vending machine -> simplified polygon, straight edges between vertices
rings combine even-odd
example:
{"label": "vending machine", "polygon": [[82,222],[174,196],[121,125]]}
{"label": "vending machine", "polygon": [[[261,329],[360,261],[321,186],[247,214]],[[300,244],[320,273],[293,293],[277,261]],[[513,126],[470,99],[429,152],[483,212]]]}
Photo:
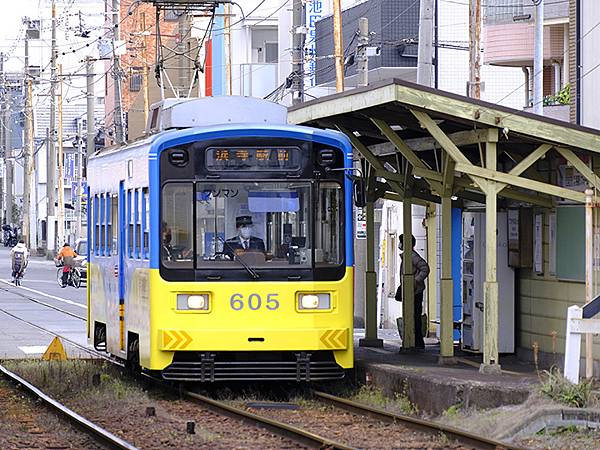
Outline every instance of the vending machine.
{"label": "vending machine", "polygon": [[[463,212],[462,266],[462,296],[463,300],[462,335],[462,349],[480,353],[483,349],[484,308],[485,256],[485,240],[486,220],[484,212]],[[515,289],[514,270],[508,264],[508,253],[507,212],[499,212],[497,220],[497,276],[499,296],[499,329],[498,352],[503,353],[513,353],[515,349]]]}

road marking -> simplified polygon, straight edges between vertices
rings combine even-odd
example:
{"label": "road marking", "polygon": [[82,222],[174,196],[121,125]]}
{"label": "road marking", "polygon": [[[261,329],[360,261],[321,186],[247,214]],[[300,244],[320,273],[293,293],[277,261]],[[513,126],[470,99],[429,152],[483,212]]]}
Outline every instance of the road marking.
{"label": "road marking", "polygon": [[48,346],[18,346],[18,347],[23,353],[28,354],[42,354],[46,351],[47,347]]}
{"label": "road marking", "polygon": [[31,282],[40,283],[57,284],[57,282],[56,281],[46,280],[38,280],[26,278],[26,282],[31,283]]}
{"label": "road marking", "polygon": [[[25,290],[42,296],[56,300],[62,302],[85,309],[87,309],[87,305],[85,305],[66,299],[45,293],[37,290],[22,286],[18,286],[17,288]],[[13,283],[12,283],[7,280],[0,280],[2,282],[8,285],[15,287]]]}

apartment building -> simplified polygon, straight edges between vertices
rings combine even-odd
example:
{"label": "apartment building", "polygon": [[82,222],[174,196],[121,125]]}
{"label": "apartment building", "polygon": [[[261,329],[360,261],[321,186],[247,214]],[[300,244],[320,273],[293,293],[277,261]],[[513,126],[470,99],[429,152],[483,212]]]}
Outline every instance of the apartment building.
{"label": "apartment building", "polygon": [[[522,83],[514,88],[521,92],[522,106],[526,110],[531,110],[533,105],[533,84],[535,9],[531,0],[488,0],[484,10],[483,43],[485,64],[503,67],[521,68],[523,75]],[[543,91],[544,99],[543,112],[544,116],[568,121],[570,116],[569,51],[569,1],[546,1],[544,5],[544,56]]]}

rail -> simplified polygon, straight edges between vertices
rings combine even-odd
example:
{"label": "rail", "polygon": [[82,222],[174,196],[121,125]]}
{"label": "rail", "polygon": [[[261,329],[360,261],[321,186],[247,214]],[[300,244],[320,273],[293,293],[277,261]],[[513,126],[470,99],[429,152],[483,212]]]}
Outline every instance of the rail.
{"label": "rail", "polygon": [[4,366],[0,365],[0,373],[7,379],[14,384],[19,385],[27,391],[32,396],[40,400],[51,410],[66,418],[68,422],[83,430],[93,438],[109,448],[121,450],[137,450],[137,447],[132,445],[102,428],[71,410],[59,402],[53,399],[36,387],[14,373],[5,368]]}
{"label": "rail", "polygon": [[498,449],[509,450],[527,450],[525,449],[508,443],[497,441],[456,428],[444,425],[436,422],[404,415],[394,413],[339,397],[324,392],[316,391],[312,391],[313,396],[317,399],[354,413],[371,417],[380,420],[392,423],[401,423],[406,426],[414,429],[420,431],[441,433],[450,439],[454,439],[460,443],[466,445],[482,450]]}
{"label": "rail", "polygon": [[[225,414],[235,419],[245,421],[246,423],[266,429],[276,434],[307,446],[321,449],[325,448],[329,450],[355,450],[355,448],[290,425],[249,412],[245,410],[191,391],[183,390],[179,390],[178,393],[187,399],[199,404],[220,414]],[[164,388],[165,384],[162,380],[146,375],[148,379]]]}

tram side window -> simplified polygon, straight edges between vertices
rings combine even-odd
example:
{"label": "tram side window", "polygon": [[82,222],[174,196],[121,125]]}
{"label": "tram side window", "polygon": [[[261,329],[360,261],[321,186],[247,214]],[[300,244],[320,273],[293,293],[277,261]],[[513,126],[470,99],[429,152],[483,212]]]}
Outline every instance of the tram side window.
{"label": "tram side window", "polygon": [[103,256],[105,255],[105,216],[106,212],[105,201],[105,195],[101,193],[100,198],[100,255]]}
{"label": "tram side window", "polygon": [[118,224],[118,196],[114,195],[111,198],[111,216],[112,234],[109,233],[109,238],[111,241],[112,250],[111,253],[113,255],[118,255],[119,251],[118,250]]}
{"label": "tram side window", "polygon": [[343,199],[341,186],[333,182],[322,182],[319,186],[316,208],[315,243],[315,267],[322,266],[338,265],[342,263],[343,259],[343,223],[342,219],[343,215]]}
{"label": "tram side window", "polygon": [[111,197],[109,193],[105,194],[106,210],[106,235],[103,239],[105,244],[105,253],[108,257],[112,254],[111,250],[112,222],[112,210]]}
{"label": "tram side window", "polygon": [[136,188],[135,193],[135,205],[134,212],[135,218],[134,216],[135,222],[135,257],[140,259],[141,255],[141,207],[140,190]]}
{"label": "tram side window", "polygon": [[93,198],[93,214],[94,222],[93,220],[94,226],[94,253],[97,257],[99,254],[99,199],[97,193]]}
{"label": "tram side window", "polygon": [[133,213],[132,208],[132,191],[128,189],[127,193],[126,214],[126,220],[125,220],[127,231],[127,254],[129,258],[133,258],[133,238],[134,238],[133,234],[132,213]]}
{"label": "tram side window", "polygon": [[144,188],[142,191],[142,219],[143,241],[143,258],[146,259],[149,257],[149,225],[150,221],[149,204],[149,196],[148,189]]}
{"label": "tram side window", "polygon": [[189,183],[169,183],[163,187],[162,193],[161,242],[161,258],[165,267],[174,268],[193,268],[193,185]]}

